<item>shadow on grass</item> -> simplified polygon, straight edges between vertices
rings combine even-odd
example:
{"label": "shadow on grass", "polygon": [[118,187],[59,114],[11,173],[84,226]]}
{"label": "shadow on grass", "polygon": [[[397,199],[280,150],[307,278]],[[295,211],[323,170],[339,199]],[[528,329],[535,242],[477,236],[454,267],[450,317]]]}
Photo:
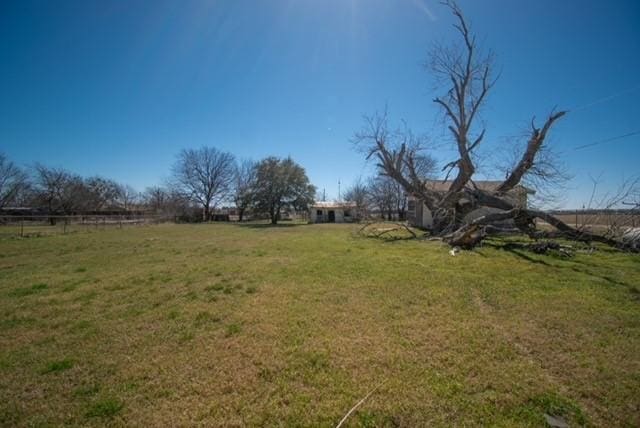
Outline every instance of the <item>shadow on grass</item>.
{"label": "shadow on grass", "polygon": [[274,224],[262,222],[261,223],[251,222],[243,223],[237,222],[232,224],[238,227],[248,228],[253,229],[258,229],[281,228],[289,228],[303,226],[309,226],[309,223],[289,222],[285,222]]}
{"label": "shadow on grass", "polygon": [[523,247],[524,244],[513,242],[507,242],[503,244],[500,244],[492,242],[485,242],[483,246],[492,248],[498,250],[505,251],[514,255],[526,261],[533,263],[539,264],[550,267],[559,267],[557,266],[546,262],[546,261],[536,258],[531,255],[527,254],[528,250]]}
{"label": "shadow on grass", "polygon": [[418,237],[408,236],[404,236],[382,237],[370,236],[366,238],[381,240],[380,241],[383,243],[393,243],[399,241],[408,241],[420,239]]}
{"label": "shadow on grass", "polygon": [[[596,272],[600,267],[594,264],[590,264],[573,258],[569,260],[562,261],[571,263],[552,264],[528,254],[528,250],[524,248],[522,243],[508,242],[500,244],[491,242],[483,245],[499,250],[506,251],[528,262],[538,264],[557,269],[567,269],[579,274],[585,275],[600,279],[613,286],[617,286],[625,288],[636,298],[640,295],[640,290],[635,286],[619,280],[603,272]],[[576,264],[582,267],[582,268],[577,267]]]}

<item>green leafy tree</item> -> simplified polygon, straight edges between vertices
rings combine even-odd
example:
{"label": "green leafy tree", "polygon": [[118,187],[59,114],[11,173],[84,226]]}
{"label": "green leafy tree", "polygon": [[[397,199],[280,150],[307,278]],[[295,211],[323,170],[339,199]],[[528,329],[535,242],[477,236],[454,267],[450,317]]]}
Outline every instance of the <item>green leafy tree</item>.
{"label": "green leafy tree", "polygon": [[306,210],[309,204],[313,202],[316,188],[311,185],[304,169],[290,158],[282,159],[275,157],[268,157],[257,164],[256,168],[255,189],[253,193],[254,208],[256,212],[268,214],[272,224],[277,224],[281,210],[287,208],[298,210]]}

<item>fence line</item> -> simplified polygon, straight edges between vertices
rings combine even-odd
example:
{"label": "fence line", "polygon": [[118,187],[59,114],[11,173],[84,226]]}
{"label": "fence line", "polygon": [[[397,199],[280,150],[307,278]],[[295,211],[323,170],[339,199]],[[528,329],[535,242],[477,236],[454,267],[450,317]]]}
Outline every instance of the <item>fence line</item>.
{"label": "fence line", "polygon": [[0,237],[23,237],[49,235],[64,234],[74,232],[98,230],[104,230],[108,228],[122,228],[127,226],[153,224],[171,221],[175,221],[174,216],[158,215],[123,214],[123,215],[23,215],[16,216],[12,215],[0,215]]}

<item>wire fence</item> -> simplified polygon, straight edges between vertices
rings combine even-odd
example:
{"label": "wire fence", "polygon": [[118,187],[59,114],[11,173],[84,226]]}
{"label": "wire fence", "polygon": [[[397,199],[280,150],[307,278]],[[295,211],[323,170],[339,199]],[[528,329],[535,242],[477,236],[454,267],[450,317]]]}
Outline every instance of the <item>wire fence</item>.
{"label": "wire fence", "polygon": [[135,215],[73,215],[69,216],[57,215],[0,216],[0,237],[27,237],[53,235],[111,229],[162,223],[175,221],[174,217],[170,217],[158,215]]}
{"label": "wire fence", "polygon": [[618,230],[623,232],[628,229],[634,229],[640,227],[640,210],[626,210],[622,211],[610,210],[576,210],[574,211],[565,211],[554,214],[556,217],[575,228],[589,230],[593,232],[605,232]]}

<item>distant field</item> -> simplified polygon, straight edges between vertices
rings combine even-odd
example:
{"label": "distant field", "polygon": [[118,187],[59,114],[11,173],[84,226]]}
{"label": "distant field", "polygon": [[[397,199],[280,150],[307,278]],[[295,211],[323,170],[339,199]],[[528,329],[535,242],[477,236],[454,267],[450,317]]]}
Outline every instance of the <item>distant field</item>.
{"label": "distant field", "polygon": [[380,387],[350,416],[347,426],[545,426],[544,413],[560,416],[572,426],[640,426],[640,258],[604,248],[591,254],[580,252],[572,259],[508,250],[499,240],[453,258],[441,243],[418,241],[384,241],[357,236],[357,225],[291,225],[271,228],[264,225],[205,224],[134,227],[20,239],[0,238],[0,426],[112,425],[126,426],[334,426],[350,408],[376,386]]}
{"label": "distant field", "polygon": [[636,213],[619,214],[613,213],[584,214],[578,211],[577,213],[568,213],[556,214],[555,216],[564,222],[574,227],[589,226],[595,227],[597,229],[606,228],[610,226],[615,225],[622,227],[640,227],[640,214]]}

